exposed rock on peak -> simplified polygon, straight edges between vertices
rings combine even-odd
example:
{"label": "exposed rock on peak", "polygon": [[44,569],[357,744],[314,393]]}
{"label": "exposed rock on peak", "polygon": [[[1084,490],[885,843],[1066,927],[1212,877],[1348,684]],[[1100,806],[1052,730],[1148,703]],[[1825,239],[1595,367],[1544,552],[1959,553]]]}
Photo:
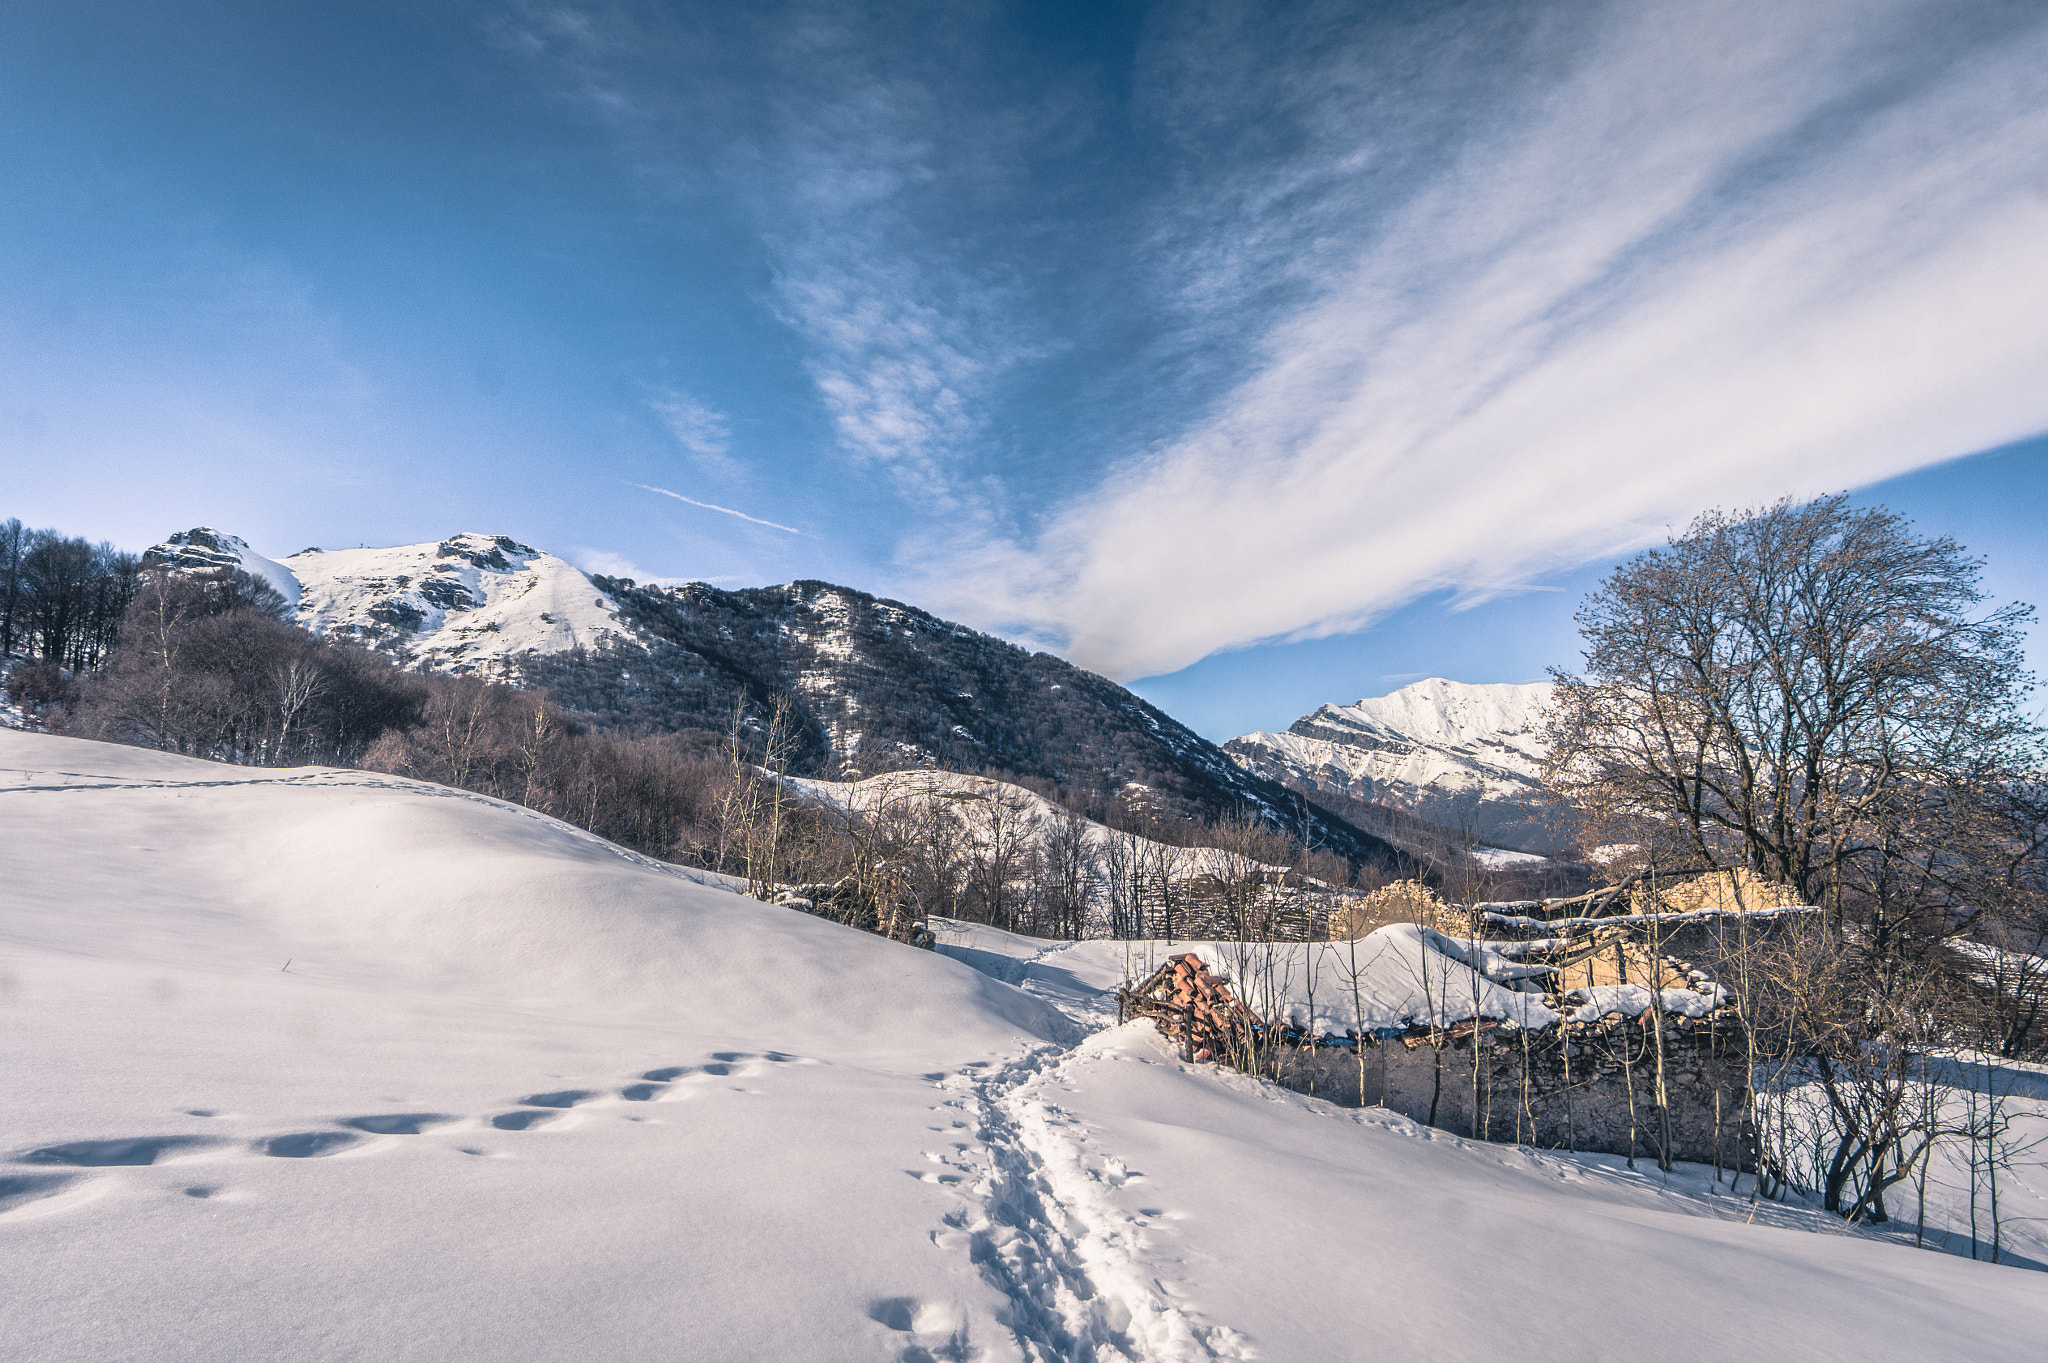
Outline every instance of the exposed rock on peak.
{"label": "exposed rock on peak", "polygon": [[504,673],[531,656],[599,646],[625,636],[612,603],[579,568],[504,535],[466,532],[436,543],[379,548],[307,551],[286,561],[305,589],[299,621],[314,632],[342,636],[438,671]]}
{"label": "exposed rock on peak", "polygon": [[289,607],[297,608],[301,595],[300,584],[294,573],[283,565],[254,552],[245,540],[210,527],[196,527],[170,536],[143,552],[142,566],[194,571],[229,569],[246,572],[267,582],[280,593]]}

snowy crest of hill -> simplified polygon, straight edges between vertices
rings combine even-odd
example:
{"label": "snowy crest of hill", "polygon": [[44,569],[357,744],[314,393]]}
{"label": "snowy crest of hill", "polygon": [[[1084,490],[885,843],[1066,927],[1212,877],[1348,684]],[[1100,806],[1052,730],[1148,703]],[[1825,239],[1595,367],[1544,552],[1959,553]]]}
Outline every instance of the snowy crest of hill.
{"label": "snowy crest of hill", "polygon": [[215,570],[225,568],[245,572],[267,582],[280,593],[288,604],[295,608],[300,604],[301,590],[298,578],[284,565],[254,552],[245,540],[208,527],[198,527],[176,533],[143,553],[144,566],[196,571]]}
{"label": "snowy crest of hill", "polygon": [[1433,821],[1455,825],[1469,819],[1479,836],[1515,843],[1530,838],[1527,802],[1536,792],[1544,751],[1540,739],[1541,718],[1550,698],[1551,684],[1472,684],[1432,678],[1350,705],[1327,704],[1292,724],[1285,733],[1251,733],[1230,741],[1224,750],[1248,770],[1299,788],[1397,807]]}
{"label": "snowy crest of hill", "polygon": [[380,548],[300,551],[281,563],[256,554],[241,538],[203,527],[175,534],[145,553],[145,563],[187,570],[237,568],[271,582],[294,608],[296,621],[314,634],[332,634],[442,672],[506,671],[513,662],[537,655],[597,647],[629,637],[612,601],[579,568],[503,535],[464,533],[439,542]]}
{"label": "snowy crest of hill", "polygon": [[[1025,787],[988,777],[929,768],[885,773],[848,782],[784,777],[786,784],[812,799],[871,816],[937,803],[951,807],[959,817],[966,844],[983,848],[990,842],[992,821],[1007,818],[1007,835],[1026,846],[1044,847],[1070,812]],[[1176,882],[1203,876],[1234,877],[1257,873],[1280,875],[1291,869],[1284,864],[1261,862],[1217,847],[1172,845],[1139,835],[1125,834],[1150,866],[1167,868]],[[1079,840],[1097,875],[1102,873],[1106,846],[1119,835],[1104,823],[1078,817]]]}
{"label": "snowy crest of hill", "polygon": [[582,571],[560,559],[504,536],[471,532],[436,543],[349,550],[306,549],[286,560],[303,589],[298,621],[314,633],[338,635],[442,671],[463,672],[500,668],[516,658],[601,646],[630,633],[618,622],[616,606]]}

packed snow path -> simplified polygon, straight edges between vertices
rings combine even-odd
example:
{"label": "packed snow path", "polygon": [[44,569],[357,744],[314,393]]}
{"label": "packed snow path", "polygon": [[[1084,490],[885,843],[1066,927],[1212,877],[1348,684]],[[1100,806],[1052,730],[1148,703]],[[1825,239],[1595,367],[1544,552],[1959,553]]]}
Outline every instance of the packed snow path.
{"label": "packed snow path", "polygon": [[1114,1027],[1106,995],[1129,967],[1116,943],[1057,946],[981,932],[924,953],[734,894],[724,881],[631,856],[550,819],[457,792],[363,773],[254,771],[11,731],[0,743],[0,1275],[6,1302],[0,1356],[27,1359],[1050,1359],[1639,1358],[1651,1337],[1766,1357],[1861,1358],[1954,1350],[2025,1357],[2037,1331],[2043,1278],[1844,1237],[1712,1218],[1700,1202],[1583,1166],[1447,1138],[1386,1114],[1345,1112],[1206,1066],[1185,1066],[1147,1026]]}

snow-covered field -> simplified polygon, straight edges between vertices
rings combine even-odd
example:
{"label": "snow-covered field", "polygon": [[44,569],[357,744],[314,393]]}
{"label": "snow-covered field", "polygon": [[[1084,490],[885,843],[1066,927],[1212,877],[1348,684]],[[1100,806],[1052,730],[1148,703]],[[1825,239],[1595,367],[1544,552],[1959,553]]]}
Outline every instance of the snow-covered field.
{"label": "snow-covered field", "polygon": [[717,878],[645,861],[549,819],[464,793],[362,772],[241,769],[77,740],[4,731],[0,747],[0,1270],[6,1285],[0,1356],[27,1359],[1374,1359],[1627,1358],[1673,1353],[1790,1358],[2032,1355],[2048,1279],[1874,1242],[1770,1207],[1754,1222],[1683,1183],[1668,1189],[1600,1165],[1463,1142],[1380,1112],[1350,1113],[1205,1066],[1183,1066],[1145,1025],[1108,1026],[1103,994],[1124,976],[1120,944],[1055,945],[960,929],[931,954],[742,897]]}

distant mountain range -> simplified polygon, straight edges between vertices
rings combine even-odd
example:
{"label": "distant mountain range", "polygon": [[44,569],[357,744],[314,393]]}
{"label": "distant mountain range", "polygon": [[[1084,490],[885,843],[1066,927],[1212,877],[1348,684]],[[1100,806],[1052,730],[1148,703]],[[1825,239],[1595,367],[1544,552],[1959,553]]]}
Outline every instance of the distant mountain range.
{"label": "distant mountain range", "polygon": [[1229,741],[1223,750],[1244,768],[1344,809],[1352,803],[1386,806],[1508,848],[1534,852],[1552,851],[1557,832],[1538,816],[1539,773],[1544,753],[1539,737],[1541,716],[1550,699],[1550,683],[1472,684],[1432,678],[1351,705],[1327,704],[1297,721],[1284,733],[1251,733]]}
{"label": "distant mountain range", "polygon": [[1407,856],[1302,794],[1238,763],[1163,712],[1105,678],[894,601],[815,580],[729,592],[696,582],[667,587],[589,574],[550,554],[500,535],[464,533],[439,542],[377,549],[305,550],[278,561],[258,556],[238,536],[197,527],[148,550],[145,561],[169,567],[238,567],[274,584],[305,628],[393,655],[412,666],[550,689],[560,704],[600,724],[635,731],[721,735],[739,709],[755,733],[778,697],[788,698],[794,724],[794,774],[830,778],[923,766],[1035,778],[1105,801],[1115,798],[1171,816],[1206,816],[1245,807],[1350,860],[1398,871],[1413,868]]}

